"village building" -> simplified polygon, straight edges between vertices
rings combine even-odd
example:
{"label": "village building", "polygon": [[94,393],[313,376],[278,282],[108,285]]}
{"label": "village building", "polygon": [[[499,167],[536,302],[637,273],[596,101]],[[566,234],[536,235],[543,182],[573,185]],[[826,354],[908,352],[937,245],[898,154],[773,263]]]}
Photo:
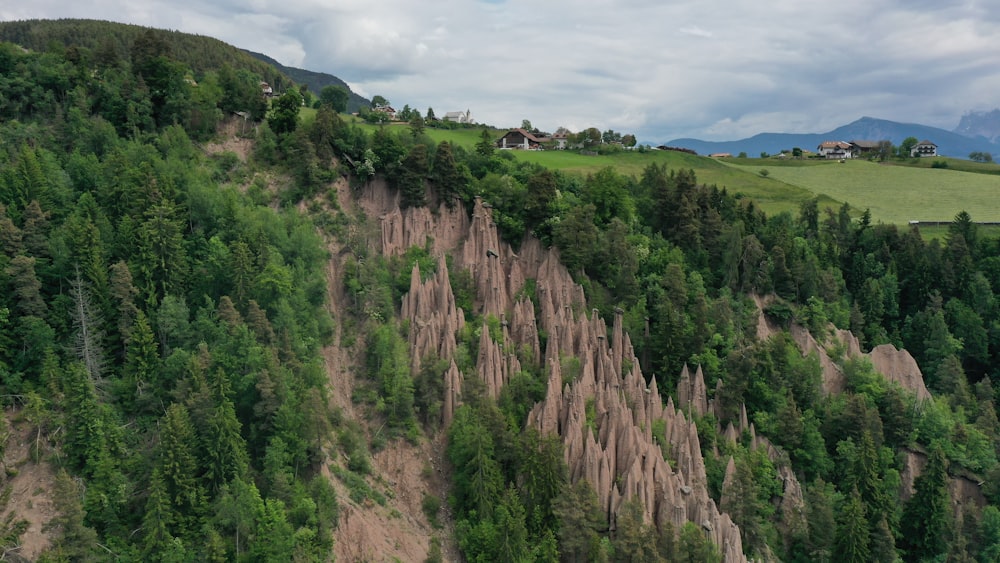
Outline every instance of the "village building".
{"label": "village building", "polygon": [[937,145],[928,140],[923,140],[918,143],[911,149],[910,156],[913,157],[929,157],[938,156],[937,149]]}
{"label": "village building", "polygon": [[447,112],[442,119],[445,121],[463,124],[476,124],[475,120],[471,117],[471,111],[467,109],[465,112],[457,111]]}
{"label": "village building", "polygon": [[854,158],[863,158],[875,154],[879,151],[879,141],[861,140],[852,140],[850,142],[852,154]]}
{"label": "village building", "polygon": [[843,141],[823,141],[817,148],[818,155],[828,159],[839,159],[852,158],[853,154],[851,144]]}
{"label": "village building", "polygon": [[397,117],[396,116],[396,110],[389,105],[385,105],[379,104],[374,107],[372,111],[384,113],[390,121],[395,121]]}
{"label": "village building", "polygon": [[541,150],[543,144],[553,140],[548,137],[536,136],[532,133],[522,128],[517,128],[509,131],[497,140],[496,144],[499,149]]}

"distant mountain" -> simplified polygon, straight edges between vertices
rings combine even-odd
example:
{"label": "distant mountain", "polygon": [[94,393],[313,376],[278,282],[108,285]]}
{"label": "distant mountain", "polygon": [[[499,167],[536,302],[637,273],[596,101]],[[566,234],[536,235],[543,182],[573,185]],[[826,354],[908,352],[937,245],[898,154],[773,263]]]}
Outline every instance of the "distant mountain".
{"label": "distant mountain", "polygon": [[268,63],[287,75],[298,84],[306,84],[313,93],[318,96],[323,87],[330,85],[344,87],[349,93],[347,112],[356,112],[362,106],[369,106],[371,101],[353,92],[346,82],[333,75],[298,68],[285,66],[264,54],[243,50],[248,54],[261,61]]}
{"label": "distant mountain", "polygon": [[902,123],[868,117],[863,117],[851,123],[825,133],[810,134],[762,133],[742,140],[717,142],[686,138],[667,141],[665,145],[692,149],[701,154],[709,154],[723,152],[734,154],[745,152],[752,157],[759,156],[762,151],[771,154],[796,147],[812,151],[822,142],[828,140],[889,140],[898,145],[908,137],[915,137],[919,140],[929,140],[938,145],[939,154],[959,158],[967,158],[970,152],[984,151],[995,155],[1000,153],[1000,145],[981,137],[973,138],[942,129],[918,124]]}
{"label": "distant mountain", "polygon": [[972,112],[964,114],[954,132],[964,136],[973,138],[982,137],[994,143],[1000,142],[1000,109],[995,109],[988,112],[984,111]]}

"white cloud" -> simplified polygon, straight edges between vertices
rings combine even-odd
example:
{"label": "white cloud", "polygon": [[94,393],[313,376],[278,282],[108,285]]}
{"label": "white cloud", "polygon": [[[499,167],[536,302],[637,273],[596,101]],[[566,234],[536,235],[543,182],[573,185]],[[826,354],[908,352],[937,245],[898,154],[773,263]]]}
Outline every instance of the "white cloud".
{"label": "white cloud", "polygon": [[271,56],[283,63],[337,75],[365,95],[382,94],[397,104],[442,112],[470,108],[478,120],[501,126],[517,125],[525,117],[544,129],[596,127],[635,132],[640,138],[658,141],[683,136],[722,140],[766,131],[821,132],[865,115],[952,128],[965,110],[993,108],[1000,75],[994,56],[1000,49],[1000,13],[974,1],[956,6],[921,0],[843,0],[836,10],[818,9],[815,4],[787,2],[768,5],[748,0],[689,0],[670,3],[611,0],[505,0],[444,0],[430,4],[399,0],[225,0],[209,3],[193,0],[95,0],[84,5],[63,0],[38,0],[0,7],[0,19],[91,17],[206,34]]}

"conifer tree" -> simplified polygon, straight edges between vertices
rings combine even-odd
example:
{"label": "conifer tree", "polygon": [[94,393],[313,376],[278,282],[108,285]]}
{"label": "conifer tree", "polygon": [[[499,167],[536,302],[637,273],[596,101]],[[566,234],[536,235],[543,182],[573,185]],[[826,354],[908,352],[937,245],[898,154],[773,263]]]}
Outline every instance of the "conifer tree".
{"label": "conifer tree", "polygon": [[402,208],[425,206],[427,202],[426,197],[426,187],[425,183],[429,170],[429,162],[426,145],[416,144],[410,149],[401,166],[398,181],[398,187],[401,193],[401,204]]}
{"label": "conifer tree", "polygon": [[158,472],[166,493],[168,505],[173,512],[171,531],[181,537],[188,537],[198,530],[197,521],[204,508],[205,494],[197,480],[198,467],[193,448],[196,436],[187,410],[181,403],[173,403],[168,407],[160,433],[160,442],[154,471]]}
{"label": "conifer tree", "polygon": [[437,147],[433,165],[432,177],[439,195],[439,200],[445,203],[449,209],[453,208],[456,202],[461,196],[464,186],[464,178],[455,160],[451,144],[443,140]]}
{"label": "conifer tree", "polygon": [[901,526],[902,546],[906,552],[908,560],[915,561],[933,558],[945,552],[948,546],[947,540],[950,529],[950,501],[947,486],[947,460],[940,445],[935,444],[929,455],[927,466],[914,483],[915,493],[905,505]]}
{"label": "conifer tree", "polygon": [[837,523],[837,532],[833,557],[833,561],[848,563],[866,563],[870,561],[869,537],[869,528],[866,516],[866,510],[859,491],[855,487],[842,507]]}

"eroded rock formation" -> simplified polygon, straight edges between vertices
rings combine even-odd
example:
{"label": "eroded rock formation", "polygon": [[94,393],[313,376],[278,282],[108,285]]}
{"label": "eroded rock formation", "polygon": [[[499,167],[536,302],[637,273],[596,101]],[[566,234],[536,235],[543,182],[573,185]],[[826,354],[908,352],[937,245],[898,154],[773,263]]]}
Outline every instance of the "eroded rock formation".
{"label": "eroded rock formation", "polygon": [[[460,403],[463,378],[480,377],[493,398],[525,362],[544,365],[548,377],[546,396],[529,414],[528,424],[544,433],[560,436],[571,481],[586,479],[594,488],[612,527],[624,501],[634,498],[640,502],[649,521],[678,528],[689,521],[700,525],[718,546],[726,562],[745,562],[739,529],[708,494],[705,466],[693,418],[718,409],[709,399],[702,369],[681,372],[676,405],[670,397],[664,401],[654,381],[647,385],[618,310],[610,332],[597,311],[586,312],[585,295],[559,261],[558,252],[529,237],[517,253],[499,238],[490,208],[477,201],[470,221],[462,210],[399,209],[397,200],[382,186],[373,186],[364,210],[380,219],[383,253],[400,254],[410,246],[429,246],[439,260],[436,274],[424,280],[415,266],[401,312],[410,323],[410,343],[414,370],[419,369],[421,359],[431,354],[450,361],[445,377],[443,423],[448,424]],[[466,323],[465,312],[456,307],[444,255],[450,252],[455,266],[469,271],[477,293],[474,307],[484,321],[480,329],[475,374],[462,374],[455,362],[456,335]],[[915,362],[906,352],[880,346],[870,354],[874,365],[890,379],[915,392],[920,399],[929,397]],[[804,354],[815,352],[820,358],[825,393],[838,393],[846,387],[842,371],[806,329],[794,326],[791,333]],[[805,525],[801,487],[788,467],[776,463],[784,488],[779,504],[784,529]],[[771,459],[777,461],[781,454],[764,436],[758,436],[743,407],[738,425],[731,423],[719,431],[724,438],[737,441],[744,431],[750,434],[752,447],[765,449]],[[835,331],[830,338],[851,358],[862,355],[856,339],[847,331]],[[765,338],[776,329],[760,314],[758,337]],[[579,360],[579,373],[562,373],[566,357]],[[500,320],[502,331],[492,335],[485,320],[490,316]],[[663,440],[671,459],[665,459],[657,440]],[[653,428],[663,429],[662,436],[654,437]],[[541,332],[547,335],[543,350]],[[534,280],[533,291],[525,280]]]}
{"label": "eroded rock formation", "polygon": [[[707,490],[705,469],[695,423],[668,398],[665,406],[655,382],[647,386],[627,333],[622,328],[622,312],[616,312],[611,332],[596,311],[586,313],[584,293],[561,264],[556,250],[544,249],[536,239],[525,240],[518,254],[500,240],[489,208],[477,201],[470,222],[441,208],[437,215],[417,210],[399,211],[397,201],[379,191],[363,207],[381,220],[382,250],[397,255],[411,245],[425,246],[428,241],[439,259],[437,272],[425,280],[416,266],[411,274],[410,289],[404,299],[402,313],[409,322],[413,369],[418,369],[420,359],[433,354],[452,361],[445,375],[444,422],[449,423],[461,400],[461,383],[464,377],[453,360],[457,334],[466,321],[464,312],[456,306],[443,255],[452,251],[455,265],[471,272],[477,295],[475,306],[484,319],[491,315],[501,320],[502,336],[496,340],[484,322],[480,332],[475,376],[482,378],[490,395],[496,397],[506,382],[521,368],[521,357],[534,363],[545,361],[548,377],[546,398],[531,411],[528,424],[561,438],[572,481],[586,479],[594,488],[613,526],[620,506],[629,498],[639,499],[649,520],[661,526],[668,522],[678,529],[688,520],[701,526],[719,547],[726,562],[744,562],[740,532],[729,516],[719,511]],[[708,407],[704,378],[698,369],[684,392],[695,412],[704,413]],[[562,359],[569,357],[579,359],[579,372],[572,381],[563,382]],[[662,427],[673,458],[668,463],[653,436],[653,427]],[[534,302],[525,290],[527,279],[534,279]],[[544,351],[539,336],[540,330],[548,335]]]}

